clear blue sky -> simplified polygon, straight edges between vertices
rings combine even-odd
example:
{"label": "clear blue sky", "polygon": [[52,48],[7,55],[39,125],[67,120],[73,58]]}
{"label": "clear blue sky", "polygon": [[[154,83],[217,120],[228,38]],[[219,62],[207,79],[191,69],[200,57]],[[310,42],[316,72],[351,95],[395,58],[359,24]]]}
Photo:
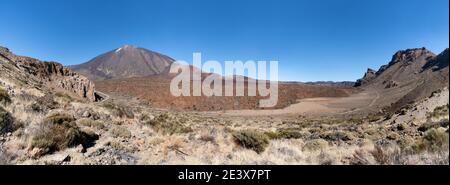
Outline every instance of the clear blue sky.
{"label": "clear blue sky", "polygon": [[193,52],[202,52],[204,59],[227,60],[279,60],[280,80],[312,81],[325,80],[343,81],[359,79],[368,67],[378,69],[380,65],[387,63],[395,51],[402,49],[425,46],[437,54],[449,46],[449,0],[275,0],[271,1],[257,0],[163,0],[158,1],[144,0],[0,0],[0,45],[8,47],[16,53],[46,60],[53,60],[68,65],[83,63],[100,54],[126,44],[131,44],[166,54],[174,58],[191,61]]}

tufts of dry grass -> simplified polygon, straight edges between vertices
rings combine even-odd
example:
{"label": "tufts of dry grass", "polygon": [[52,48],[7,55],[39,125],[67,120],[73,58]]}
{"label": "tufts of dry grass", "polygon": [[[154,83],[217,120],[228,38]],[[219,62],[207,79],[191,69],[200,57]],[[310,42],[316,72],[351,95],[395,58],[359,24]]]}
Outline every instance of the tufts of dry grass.
{"label": "tufts of dry grass", "polygon": [[104,126],[103,122],[90,119],[84,118],[79,120],[78,119],[78,124],[86,127],[89,127],[97,129],[105,129],[105,124]]}
{"label": "tufts of dry grass", "polygon": [[248,149],[252,149],[253,150],[259,154],[265,151],[266,148],[269,144],[269,137],[263,133],[253,130],[245,130],[241,131],[237,131],[232,134],[235,142],[236,143],[241,146]]}
{"label": "tufts of dry grass", "polygon": [[113,137],[130,138],[131,138],[132,135],[130,131],[124,127],[122,126],[116,126],[112,128],[110,132],[111,133]]}
{"label": "tufts of dry grass", "polygon": [[46,112],[50,110],[55,109],[59,107],[59,105],[54,99],[53,95],[49,94],[46,95],[37,99],[31,106],[32,110],[38,112]]}
{"label": "tufts of dry grass", "polygon": [[111,103],[113,102],[106,102],[108,103],[104,103],[102,106],[109,110],[114,116],[124,118],[132,119],[134,118],[134,114],[133,110],[129,107],[121,104]]}
{"label": "tufts of dry grass", "polygon": [[417,141],[416,145],[413,147],[418,151],[430,151],[435,152],[443,150],[448,150],[449,146],[449,133],[443,128],[432,128],[427,131],[426,131],[424,135],[421,139]]}
{"label": "tufts of dry grass", "polygon": [[155,119],[150,119],[147,117],[141,118],[141,122],[146,125],[150,126],[157,132],[167,135],[171,135],[181,133],[185,133],[192,132],[192,129],[189,127],[184,125],[184,121],[179,119],[172,118],[169,114],[166,113],[158,115]]}

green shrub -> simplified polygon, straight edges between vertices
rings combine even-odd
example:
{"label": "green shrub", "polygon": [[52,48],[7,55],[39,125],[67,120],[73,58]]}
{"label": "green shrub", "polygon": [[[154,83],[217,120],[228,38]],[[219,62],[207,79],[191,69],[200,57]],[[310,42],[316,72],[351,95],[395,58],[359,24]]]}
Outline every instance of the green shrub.
{"label": "green shrub", "polygon": [[6,90],[4,90],[1,86],[0,89],[0,103],[5,105],[11,103],[11,99],[9,95]]}
{"label": "green shrub", "polygon": [[5,134],[3,133],[10,132],[12,130],[13,124],[13,120],[11,114],[5,110],[1,107],[0,108],[0,134]]}
{"label": "green shrub", "polygon": [[248,149],[252,149],[253,150],[259,154],[265,151],[266,148],[269,144],[269,140],[268,136],[262,133],[252,130],[245,130],[243,131],[238,131],[234,133],[233,134],[234,141],[241,146]]}
{"label": "green shrub", "polygon": [[62,150],[66,148],[81,145],[85,148],[92,146],[94,141],[98,139],[98,135],[94,133],[86,132],[82,131],[75,123],[74,117],[68,114],[60,113],[53,113],[48,116],[44,119],[42,123],[40,132],[38,133],[32,138],[31,145],[32,148],[39,148],[43,150],[42,154],[53,153],[51,152]]}
{"label": "green shrub", "polygon": [[150,126],[157,132],[164,134],[171,135],[179,133],[185,133],[192,132],[192,130],[190,127],[183,125],[186,120],[178,119],[174,117],[169,116],[169,114],[165,113],[161,114],[153,119],[145,119],[141,120],[144,124]]}

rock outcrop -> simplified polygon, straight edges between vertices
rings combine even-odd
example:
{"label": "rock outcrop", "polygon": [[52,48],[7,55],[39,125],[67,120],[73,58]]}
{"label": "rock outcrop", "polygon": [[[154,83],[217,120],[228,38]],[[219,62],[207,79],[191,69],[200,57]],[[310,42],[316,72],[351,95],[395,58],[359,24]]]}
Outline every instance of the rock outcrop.
{"label": "rock outcrop", "polygon": [[6,62],[5,67],[9,64],[9,65],[14,66],[9,69],[9,73],[15,73],[10,75],[15,76],[18,78],[23,77],[22,81],[29,83],[32,81],[36,81],[42,84],[47,84],[47,86],[61,89],[77,95],[90,101],[95,101],[95,87],[93,83],[85,77],[78,74],[60,64],[56,62],[46,62],[40,61],[36,59],[28,57],[18,56],[10,52],[8,48],[0,47],[0,57]]}
{"label": "rock outcrop", "polygon": [[368,83],[369,82],[374,78],[376,77],[376,71],[370,68],[368,68],[367,71],[361,79],[357,80],[354,86],[357,87],[361,86]]}

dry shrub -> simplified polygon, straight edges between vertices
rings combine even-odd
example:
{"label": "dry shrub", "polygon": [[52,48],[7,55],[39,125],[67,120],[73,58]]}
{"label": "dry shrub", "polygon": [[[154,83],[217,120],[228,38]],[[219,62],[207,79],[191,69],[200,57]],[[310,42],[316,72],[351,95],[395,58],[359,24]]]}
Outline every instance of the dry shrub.
{"label": "dry shrub", "polygon": [[134,118],[134,114],[133,110],[129,107],[122,104],[117,104],[110,102],[106,102],[108,103],[104,103],[102,106],[108,109],[114,116],[124,118],[132,119]]}
{"label": "dry shrub", "polygon": [[254,130],[245,130],[243,131],[238,131],[233,133],[233,137],[235,142],[241,146],[248,149],[252,149],[253,150],[259,154],[265,151],[266,148],[269,144],[269,140],[268,136],[264,134]]}
{"label": "dry shrub", "polygon": [[130,131],[124,127],[122,126],[116,126],[111,129],[111,133],[113,137],[132,138],[131,137],[132,135]]}
{"label": "dry shrub", "polygon": [[174,137],[169,137],[161,144],[162,148],[162,151],[165,156],[167,156],[169,152],[170,151],[174,151],[180,154],[187,155],[188,155],[187,153],[182,150],[185,148],[185,143],[183,139],[182,138]]}
{"label": "dry shrub", "polygon": [[189,127],[184,125],[184,120],[177,119],[173,117],[169,116],[169,114],[165,113],[159,115],[153,119],[140,119],[143,124],[151,126],[155,131],[163,134],[170,135],[176,134],[179,133],[185,133],[192,132],[192,129]]}
{"label": "dry shrub", "polygon": [[41,129],[39,131],[32,139],[31,144],[30,143],[31,148],[38,148],[42,150],[42,154],[53,153],[51,152],[62,150],[66,148],[71,147],[77,146],[81,144],[85,149],[93,145],[94,141],[98,139],[98,135],[94,133],[88,132],[83,131],[76,125],[75,120],[72,115],[61,113],[53,113],[46,117],[41,125]]}
{"label": "dry shrub", "polygon": [[426,151],[430,151],[435,152],[443,150],[448,150],[449,146],[449,133],[443,128],[432,128],[427,131],[426,131],[424,135],[421,139],[417,141],[417,143],[414,147],[417,152]]}
{"label": "dry shrub", "polygon": [[32,110],[38,112],[46,112],[50,110],[55,109],[59,107],[59,105],[54,99],[53,95],[49,94],[46,95],[37,99],[31,106]]}
{"label": "dry shrub", "polygon": [[11,114],[1,107],[0,108],[0,134],[3,134],[7,132],[11,132],[13,129],[13,119],[11,115]]}
{"label": "dry shrub", "polygon": [[435,108],[433,111],[434,112],[427,113],[427,118],[438,118],[444,116],[448,116],[449,114],[449,104],[441,106]]}
{"label": "dry shrub", "polygon": [[78,119],[78,123],[83,126],[99,129],[103,129],[105,128],[105,124],[104,126],[103,122],[90,119],[84,118],[79,120]]}
{"label": "dry shrub", "polygon": [[199,140],[206,142],[210,142],[214,143],[215,142],[215,138],[212,134],[205,132],[204,132],[200,134]]}
{"label": "dry shrub", "polygon": [[354,137],[350,132],[342,131],[330,131],[332,132],[325,133],[322,138],[326,140],[335,141],[349,141],[354,139]]}
{"label": "dry shrub", "polygon": [[304,151],[305,150],[313,151],[322,150],[328,147],[329,146],[328,142],[322,139],[315,139],[313,140],[307,141],[303,147]]}
{"label": "dry shrub", "polygon": [[1,86],[0,88],[0,104],[6,105],[7,104],[11,103],[11,99],[9,95],[6,90],[4,90]]}
{"label": "dry shrub", "polygon": [[275,132],[265,132],[266,135],[271,139],[298,139],[306,137],[307,134],[304,132],[299,131],[295,129],[279,129]]}

